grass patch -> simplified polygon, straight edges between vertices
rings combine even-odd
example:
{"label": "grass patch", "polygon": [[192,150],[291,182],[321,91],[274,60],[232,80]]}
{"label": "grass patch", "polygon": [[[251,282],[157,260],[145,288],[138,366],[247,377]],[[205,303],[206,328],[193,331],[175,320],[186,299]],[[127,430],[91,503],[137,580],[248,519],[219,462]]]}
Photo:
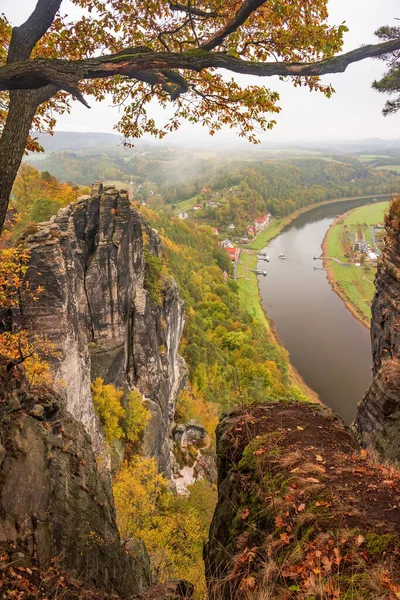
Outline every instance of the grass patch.
{"label": "grass patch", "polygon": [[176,204],[176,207],[172,213],[177,214],[182,211],[187,211],[193,209],[193,207],[201,201],[200,193],[186,200],[180,202]]}
{"label": "grass patch", "polygon": [[[342,265],[330,260],[329,267],[329,272],[336,290],[341,295],[345,302],[349,303],[353,310],[365,323],[369,323],[371,318],[371,304],[375,291],[374,280],[376,268],[371,265],[357,267],[352,264]],[[339,219],[330,229],[326,237],[324,254],[335,257],[344,262],[348,260],[345,255],[348,250],[345,245],[348,243],[344,234],[344,225],[350,228],[360,224],[372,225],[383,221],[383,216],[389,205],[389,202],[381,202],[357,208],[349,212],[344,219]],[[366,238],[371,242],[370,230],[366,230]]]}
{"label": "grass patch", "polygon": [[366,205],[358,208],[349,212],[345,218],[343,223],[349,226],[351,225],[360,224],[375,225],[383,221],[383,216],[389,207],[390,203],[389,201]]}
{"label": "grass patch", "polygon": [[249,269],[256,269],[257,262],[257,258],[256,254],[244,251],[240,256],[238,268],[238,278],[237,282],[239,289],[239,297],[241,306],[244,309],[264,325],[268,332],[270,330],[270,324],[261,305],[261,301],[259,293],[257,275]]}
{"label": "grass patch", "polygon": [[275,237],[279,234],[285,225],[291,221],[291,217],[286,217],[285,219],[281,219],[275,220],[250,243],[251,244],[246,245],[246,248],[254,250],[261,250]]}
{"label": "grass patch", "polygon": [[400,173],[400,165],[385,165],[383,166],[375,167],[375,170],[382,170],[389,171],[393,171],[397,173]]}

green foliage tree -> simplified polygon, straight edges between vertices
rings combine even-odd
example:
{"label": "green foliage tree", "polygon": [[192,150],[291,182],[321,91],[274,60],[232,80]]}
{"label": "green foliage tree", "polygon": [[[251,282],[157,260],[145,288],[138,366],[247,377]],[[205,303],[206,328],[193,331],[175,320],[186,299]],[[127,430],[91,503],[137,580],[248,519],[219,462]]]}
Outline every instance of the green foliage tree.
{"label": "green foliage tree", "polygon": [[157,256],[151,253],[149,250],[145,249],[144,251],[145,263],[145,269],[144,288],[148,291],[151,298],[154,302],[159,302],[162,286],[161,278],[162,272],[162,264],[161,259]]}
{"label": "green foliage tree", "polygon": [[240,308],[237,284],[229,278],[226,282],[222,271],[216,263],[214,250],[218,243],[210,228],[193,222],[182,221],[177,218],[172,219],[142,207],[147,221],[160,232],[164,248],[165,266],[178,282],[186,308],[186,323],[181,351],[189,367],[190,390],[185,390],[180,396],[177,409],[177,417],[181,422],[196,417],[213,436],[218,415],[222,410],[234,405],[285,398],[299,397],[299,392],[292,387],[288,377],[288,355],[275,343],[262,324]]}
{"label": "green foliage tree", "polygon": [[29,212],[29,216],[32,221],[36,223],[44,222],[50,219],[61,207],[61,203],[56,200],[52,200],[48,198],[38,198],[34,200],[34,201]]}
{"label": "green foliage tree", "polygon": [[[400,108],[400,52],[398,50],[393,54],[387,54],[382,57],[388,64],[388,69],[385,75],[380,80],[374,81],[373,86],[377,91],[392,95],[397,95],[395,98],[386,102],[383,112],[384,115],[388,115],[397,112]],[[400,37],[400,27],[394,27],[384,26],[377,30],[376,35],[382,40],[386,42]]]}

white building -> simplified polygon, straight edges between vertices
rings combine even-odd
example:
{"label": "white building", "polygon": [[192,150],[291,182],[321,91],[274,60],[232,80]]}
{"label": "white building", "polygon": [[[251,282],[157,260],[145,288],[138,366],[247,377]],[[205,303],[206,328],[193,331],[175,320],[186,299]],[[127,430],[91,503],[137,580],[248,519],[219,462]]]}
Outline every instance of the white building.
{"label": "white building", "polygon": [[188,214],[189,213],[181,211],[183,212],[179,212],[178,217],[183,220],[190,218]]}
{"label": "white building", "polygon": [[234,248],[234,245],[232,241],[228,239],[226,239],[221,242],[221,246],[224,248]]}

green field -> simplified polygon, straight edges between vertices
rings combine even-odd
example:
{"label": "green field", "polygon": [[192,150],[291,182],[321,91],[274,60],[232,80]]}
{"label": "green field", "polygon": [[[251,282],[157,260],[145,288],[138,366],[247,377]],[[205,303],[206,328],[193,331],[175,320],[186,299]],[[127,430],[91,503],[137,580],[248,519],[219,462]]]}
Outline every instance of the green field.
{"label": "green field", "polygon": [[386,201],[367,205],[358,208],[348,213],[344,220],[344,224],[349,226],[358,224],[375,225],[379,223],[383,222],[383,216],[385,212],[388,209],[390,202]]}
{"label": "green field", "polygon": [[375,167],[376,170],[383,170],[394,171],[398,173],[400,173],[400,165],[385,165],[383,166]]}
{"label": "green field", "polygon": [[[371,265],[357,267],[353,265],[345,266],[330,260],[329,270],[333,284],[337,292],[342,296],[345,301],[363,322],[369,323],[371,316],[371,302],[375,291],[374,282],[376,268]],[[344,256],[348,250],[346,239],[344,235],[344,225],[351,228],[359,224],[373,225],[383,221],[383,216],[390,202],[381,202],[375,204],[364,206],[349,212],[344,219],[337,220],[335,225],[330,229],[325,240],[324,255],[337,258],[345,263],[348,259]],[[366,236],[370,241],[370,233],[366,230]]]}
{"label": "green field", "polygon": [[362,162],[367,162],[372,161],[376,159],[383,158],[392,158],[388,155],[368,154],[360,154],[356,157]]}
{"label": "green field", "polygon": [[256,269],[257,261],[257,255],[249,252],[243,251],[240,256],[238,268],[238,278],[237,282],[239,289],[239,297],[241,306],[255,318],[264,324],[267,330],[271,328],[268,320],[261,305],[261,299],[259,293],[257,275],[249,269]]}
{"label": "green field", "polygon": [[172,213],[177,214],[182,211],[187,211],[193,208],[200,200],[200,195],[196,195],[186,200],[177,203],[176,207]]}

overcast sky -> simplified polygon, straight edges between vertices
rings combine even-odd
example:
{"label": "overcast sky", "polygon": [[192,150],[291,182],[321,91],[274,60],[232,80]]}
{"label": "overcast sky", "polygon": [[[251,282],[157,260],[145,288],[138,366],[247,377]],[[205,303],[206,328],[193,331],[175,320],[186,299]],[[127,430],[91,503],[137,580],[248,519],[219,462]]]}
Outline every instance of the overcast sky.
{"label": "overcast sky", "polygon": [[[350,66],[344,74],[325,76],[322,81],[332,83],[337,93],[330,99],[326,99],[322,94],[299,88],[294,89],[290,83],[280,82],[276,77],[266,79],[266,85],[280,92],[282,112],[277,116],[278,123],[272,132],[265,133],[261,138],[263,142],[275,142],[280,140],[319,139],[355,139],[375,137],[400,138],[400,114],[384,118],[381,113],[386,97],[371,89],[371,82],[382,75],[385,66],[380,61],[370,59]],[[330,22],[335,25],[345,21],[350,30],[345,37],[345,50],[376,41],[373,32],[381,25],[399,23],[394,20],[400,16],[399,0],[329,0]],[[57,128],[64,131],[84,131],[113,132],[113,126],[118,119],[118,113],[105,102],[98,104],[94,103],[90,111],[75,101],[72,113],[60,118]],[[0,0],[0,12],[4,12],[15,26],[23,22],[36,4],[36,0]],[[212,141],[201,126],[184,124],[180,131],[165,138],[170,141]],[[234,140],[232,131],[228,130],[217,136],[222,141]],[[64,0],[63,9],[72,15],[76,8],[72,7],[68,0]],[[260,84],[259,78],[241,76],[240,80]],[[155,109],[155,115],[163,116],[159,109]]]}

